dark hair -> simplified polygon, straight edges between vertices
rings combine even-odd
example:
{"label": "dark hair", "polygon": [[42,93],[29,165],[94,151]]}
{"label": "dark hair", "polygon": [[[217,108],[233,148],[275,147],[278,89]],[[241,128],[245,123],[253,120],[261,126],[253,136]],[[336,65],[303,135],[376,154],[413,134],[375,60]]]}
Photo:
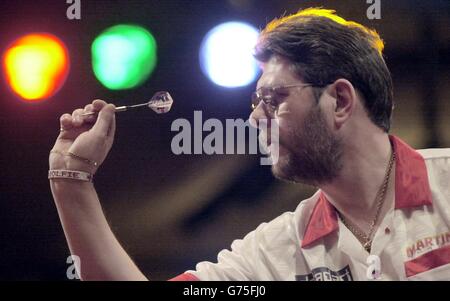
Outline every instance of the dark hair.
{"label": "dark hair", "polygon": [[319,86],[329,84],[340,78],[344,78],[350,81],[364,96],[364,106],[372,121],[387,132],[389,131],[393,106],[393,86],[391,76],[382,55],[384,44],[377,32],[367,28],[360,24],[346,20],[336,15],[334,10],[315,8],[308,8],[293,15],[277,19],[268,24],[261,34],[255,49],[255,57],[262,62],[266,62],[274,55],[283,57],[292,62],[293,70],[306,82]]}

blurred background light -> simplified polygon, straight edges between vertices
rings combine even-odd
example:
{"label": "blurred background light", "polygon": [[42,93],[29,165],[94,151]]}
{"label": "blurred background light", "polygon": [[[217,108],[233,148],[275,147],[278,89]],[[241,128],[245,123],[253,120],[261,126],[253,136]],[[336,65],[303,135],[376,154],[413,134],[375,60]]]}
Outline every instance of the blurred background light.
{"label": "blurred background light", "polygon": [[133,25],[116,25],[106,30],[97,37],[94,41],[91,48],[93,70],[98,80],[106,87],[112,90],[120,90],[133,88],[143,83],[148,78],[155,68],[157,60],[157,45],[155,40],[151,33],[142,27]]}
{"label": "blurred background light", "polygon": [[69,56],[66,48],[62,41],[52,35],[45,33],[35,33],[26,35],[14,41],[7,49],[3,58],[3,63],[6,80],[13,91],[25,100],[34,102],[48,98],[55,94],[64,83],[68,73],[69,67]]}
{"label": "blurred background light", "polygon": [[231,88],[245,86],[251,84],[256,78],[259,71],[257,63],[252,54],[257,41],[259,31],[252,26],[245,23],[237,22],[228,22],[217,26],[207,33],[202,43],[200,51],[200,62],[202,70],[211,81],[220,86]]}

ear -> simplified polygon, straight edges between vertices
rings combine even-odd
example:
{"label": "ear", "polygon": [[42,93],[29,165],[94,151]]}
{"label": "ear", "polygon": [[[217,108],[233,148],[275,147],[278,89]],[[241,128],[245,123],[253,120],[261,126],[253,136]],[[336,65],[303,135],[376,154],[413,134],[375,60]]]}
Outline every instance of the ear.
{"label": "ear", "polygon": [[334,122],[337,129],[341,128],[342,126],[351,116],[355,107],[356,101],[356,92],[352,84],[348,80],[344,79],[339,79],[334,82],[330,88],[333,90],[331,94],[335,97],[334,110]]}

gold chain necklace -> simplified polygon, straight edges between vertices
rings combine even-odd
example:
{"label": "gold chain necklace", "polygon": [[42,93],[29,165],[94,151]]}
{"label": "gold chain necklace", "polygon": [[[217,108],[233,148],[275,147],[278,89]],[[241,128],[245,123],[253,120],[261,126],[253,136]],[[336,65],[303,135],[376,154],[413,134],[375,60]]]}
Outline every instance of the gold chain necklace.
{"label": "gold chain necklace", "polygon": [[371,250],[372,240],[371,238],[381,211],[381,209],[385,199],[391,173],[395,160],[396,156],[394,150],[392,150],[391,156],[385,177],[383,183],[381,187],[377,194],[378,200],[376,213],[374,218],[370,225],[369,232],[367,235],[364,232],[348,223],[338,210],[338,215],[345,226],[362,242],[363,246],[369,254]]}

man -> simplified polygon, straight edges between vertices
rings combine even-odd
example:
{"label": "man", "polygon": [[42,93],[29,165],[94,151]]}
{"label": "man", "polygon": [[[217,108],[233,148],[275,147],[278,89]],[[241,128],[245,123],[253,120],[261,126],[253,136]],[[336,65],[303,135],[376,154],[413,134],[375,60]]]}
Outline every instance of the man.
{"label": "man", "polygon": [[[364,280],[368,279],[397,280],[450,280],[450,149],[440,149],[415,151],[398,138],[388,134],[393,106],[392,80],[382,56],[383,43],[377,33],[353,22],[349,22],[324,9],[307,9],[269,24],[261,34],[256,50],[256,57],[261,61],[263,72],[252,99],[254,109],[251,118],[256,125],[261,122],[277,122],[279,127],[279,158],[272,168],[274,175],[280,179],[314,185],[320,188],[312,197],[301,202],[295,211],[285,213],[269,223],[264,223],[241,240],[234,241],[230,250],[220,251],[217,263],[203,262],[198,264],[195,271],[188,271],[173,280]],[[103,161],[112,145],[115,127],[114,106],[97,100],[83,108],[61,117],[61,132],[50,155],[50,185],[71,252],[81,257],[83,264],[81,279],[142,280],[146,279],[120,245],[107,224],[93,185],[88,179]],[[271,133],[263,133],[263,140],[272,141]],[[99,112],[98,116],[81,116],[85,112]]]}

